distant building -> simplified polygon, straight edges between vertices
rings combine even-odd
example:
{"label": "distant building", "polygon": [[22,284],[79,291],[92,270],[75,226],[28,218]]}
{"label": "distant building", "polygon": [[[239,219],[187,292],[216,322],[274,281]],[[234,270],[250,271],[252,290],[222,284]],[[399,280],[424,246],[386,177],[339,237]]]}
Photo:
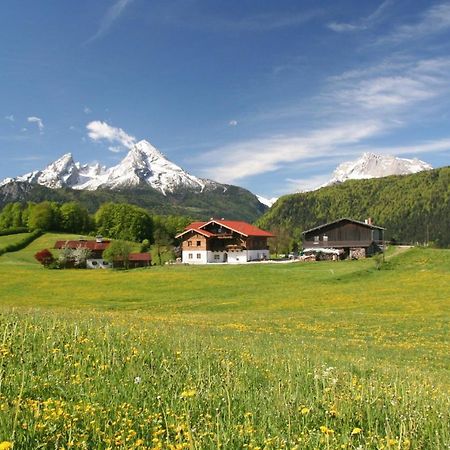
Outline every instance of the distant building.
{"label": "distant building", "polygon": [[[59,249],[68,248],[72,250],[80,248],[85,248],[90,250],[91,255],[86,261],[86,267],[89,269],[103,269],[115,267],[123,267],[123,260],[118,259],[114,260],[112,264],[103,258],[103,252],[110,246],[111,242],[110,240],[103,239],[102,236],[97,236],[95,240],[88,240],[81,238],[78,240],[60,240],[56,242],[54,248]],[[151,257],[150,253],[130,253],[128,267],[130,268],[151,266]]]}
{"label": "distant building", "polygon": [[182,262],[192,264],[223,263],[243,263],[251,261],[257,261],[269,259],[269,250],[267,240],[274,235],[257,227],[242,221],[235,221],[210,219],[212,220],[205,222],[194,222],[187,226],[184,232],[180,233],[176,237],[182,239]]}
{"label": "distant building", "polygon": [[382,250],[384,245],[384,228],[379,226],[373,225],[370,218],[363,222],[347,218],[341,218],[341,219],[321,225],[303,232],[303,253],[310,253],[323,251],[324,254],[333,254],[329,249],[335,249],[334,254],[343,257],[350,257],[359,258],[369,256]]}

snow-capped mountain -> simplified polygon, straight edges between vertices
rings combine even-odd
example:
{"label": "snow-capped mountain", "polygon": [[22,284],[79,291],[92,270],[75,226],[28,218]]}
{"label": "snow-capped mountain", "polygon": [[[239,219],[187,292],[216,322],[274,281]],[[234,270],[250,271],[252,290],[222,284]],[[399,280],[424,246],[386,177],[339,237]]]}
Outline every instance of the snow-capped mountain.
{"label": "snow-capped mountain", "polygon": [[268,199],[264,197],[257,195],[255,196],[258,198],[259,202],[269,207],[269,208],[279,199],[275,197]]}
{"label": "snow-capped mountain", "polygon": [[82,165],[74,161],[71,153],[67,153],[52,163],[42,170],[37,170],[15,178],[7,178],[0,183],[0,186],[15,181],[42,185],[50,188],[75,187],[84,183],[105,173],[106,169],[98,164],[88,165]]}
{"label": "snow-capped mountain", "polygon": [[425,170],[431,170],[433,166],[416,158],[410,159],[399,158],[394,156],[369,153],[364,153],[361,157],[356,160],[342,163],[333,172],[331,180],[322,187],[346,181],[352,179],[361,179],[378,178],[393,175],[403,175],[415,173]]}
{"label": "snow-capped mountain", "polygon": [[158,150],[147,141],[143,140],[134,145],[120,163],[108,169],[98,164],[84,165],[74,161],[70,153],[64,155],[56,161],[48,165],[45,169],[33,172],[14,178],[8,178],[3,181],[0,186],[16,181],[42,185],[52,189],[66,187],[82,190],[95,190],[99,188],[113,189],[143,185],[149,185],[164,194],[171,192],[179,188],[185,188],[202,192],[205,186],[218,186],[218,184],[210,180],[202,179],[189,174],[180,167],[170,161]]}

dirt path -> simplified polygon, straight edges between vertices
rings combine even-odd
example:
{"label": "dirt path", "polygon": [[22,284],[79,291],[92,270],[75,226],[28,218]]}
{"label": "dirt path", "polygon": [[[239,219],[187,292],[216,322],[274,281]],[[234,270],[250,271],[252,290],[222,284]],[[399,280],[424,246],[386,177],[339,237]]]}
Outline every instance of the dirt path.
{"label": "dirt path", "polygon": [[388,260],[395,256],[396,256],[412,248],[413,248],[413,246],[405,245],[402,245],[398,246],[394,246],[394,252],[385,257],[385,260]]}

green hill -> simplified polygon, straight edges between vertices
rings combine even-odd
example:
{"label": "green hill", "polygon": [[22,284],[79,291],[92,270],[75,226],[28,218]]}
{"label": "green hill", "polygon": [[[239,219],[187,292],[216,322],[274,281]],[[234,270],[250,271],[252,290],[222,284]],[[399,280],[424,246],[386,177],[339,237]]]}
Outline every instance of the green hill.
{"label": "green hill", "polygon": [[206,220],[212,217],[225,217],[236,220],[243,220],[252,222],[263,214],[267,207],[259,202],[256,196],[247,190],[236,186],[228,185],[218,185],[200,192],[187,190],[181,190],[165,195],[150,187],[137,187],[128,189],[112,190],[100,190],[90,191],[65,188],[59,189],[51,189],[38,185],[32,185],[28,183],[13,182],[0,187],[0,209],[9,202],[41,202],[46,200],[60,202],[79,201],[92,213],[96,211],[102,203],[111,202],[130,203],[144,208],[153,214],[164,214],[185,215],[195,219]]}
{"label": "green hill", "polygon": [[366,180],[351,180],[341,184],[323,188],[315,191],[284,196],[277,201],[274,206],[257,221],[258,225],[267,229],[286,228],[296,235],[301,231],[343,217],[348,217],[360,220],[371,217],[375,224],[386,227],[386,239],[394,239],[399,242],[423,242],[432,241],[439,246],[446,247],[450,245],[450,166],[405,176],[392,176],[383,178]]}

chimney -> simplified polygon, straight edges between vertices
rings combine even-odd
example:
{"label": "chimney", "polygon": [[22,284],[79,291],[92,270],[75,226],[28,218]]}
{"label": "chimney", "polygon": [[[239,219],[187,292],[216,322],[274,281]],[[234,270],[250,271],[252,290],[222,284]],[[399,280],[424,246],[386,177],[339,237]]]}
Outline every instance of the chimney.
{"label": "chimney", "polygon": [[368,219],[365,219],[364,222],[366,224],[368,224]]}
{"label": "chimney", "polygon": [[372,225],[372,219],[370,216],[367,220],[367,223],[370,225]]}

